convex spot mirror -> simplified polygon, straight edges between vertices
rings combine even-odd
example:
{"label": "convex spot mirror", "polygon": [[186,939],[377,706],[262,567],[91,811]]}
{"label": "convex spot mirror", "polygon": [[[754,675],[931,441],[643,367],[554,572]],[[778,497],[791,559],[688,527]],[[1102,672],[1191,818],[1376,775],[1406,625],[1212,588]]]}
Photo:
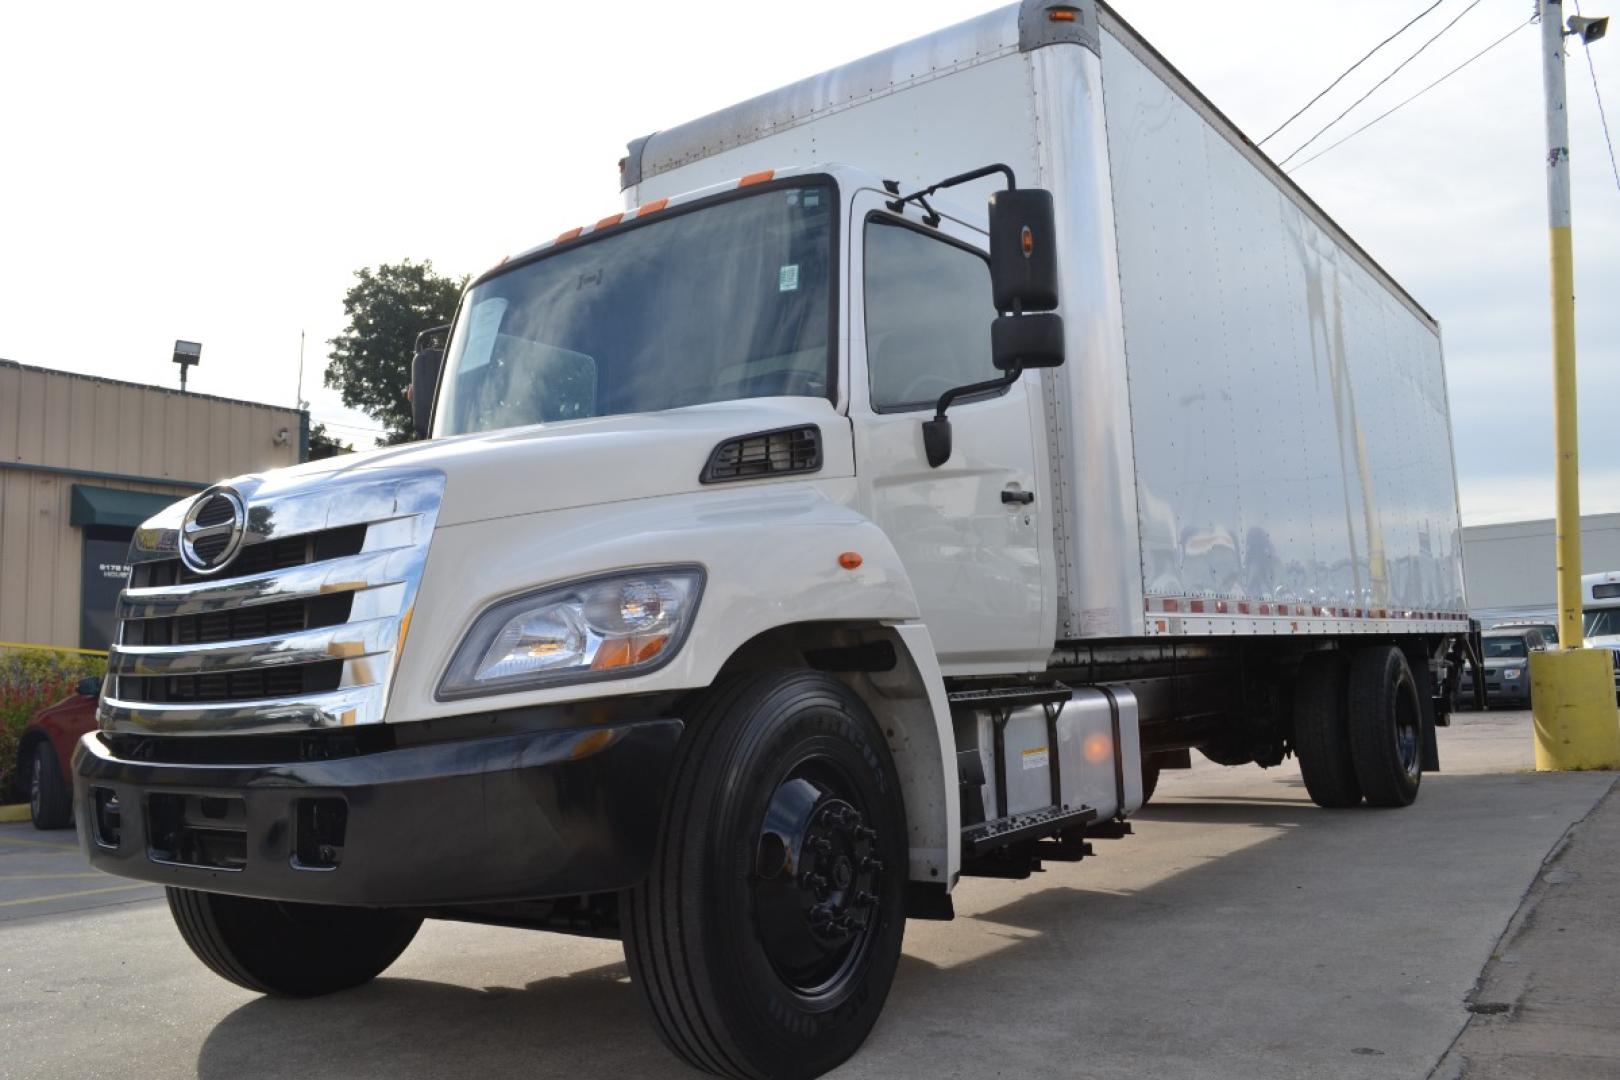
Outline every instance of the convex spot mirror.
{"label": "convex spot mirror", "polygon": [[988,209],[991,273],[994,305],[997,311],[1016,314],[1051,311],[1058,306],[1058,277],[1056,231],[1052,196],[1049,191],[1037,188],[1000,190],[990,195]]}

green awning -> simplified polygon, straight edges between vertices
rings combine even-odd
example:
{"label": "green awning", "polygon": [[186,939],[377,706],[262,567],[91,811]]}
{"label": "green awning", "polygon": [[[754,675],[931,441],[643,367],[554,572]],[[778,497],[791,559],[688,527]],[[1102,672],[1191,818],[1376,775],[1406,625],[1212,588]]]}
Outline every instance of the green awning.
{"label": "green awning", "polygon": [[75,484],[71,492],[70,525],[75,526],[97,525],[135,528],[184,495],[167,494],[122,490]]}

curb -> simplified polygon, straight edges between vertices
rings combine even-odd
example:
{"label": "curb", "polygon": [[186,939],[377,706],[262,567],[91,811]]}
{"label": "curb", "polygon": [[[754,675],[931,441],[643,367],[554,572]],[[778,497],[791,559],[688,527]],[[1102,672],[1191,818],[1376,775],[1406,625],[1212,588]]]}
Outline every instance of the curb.
{"label": "curb", "polygon": [[12,805],[0,805],[0,823],[21,823],[30,821],[30,810],[28,804],[14,804]]}

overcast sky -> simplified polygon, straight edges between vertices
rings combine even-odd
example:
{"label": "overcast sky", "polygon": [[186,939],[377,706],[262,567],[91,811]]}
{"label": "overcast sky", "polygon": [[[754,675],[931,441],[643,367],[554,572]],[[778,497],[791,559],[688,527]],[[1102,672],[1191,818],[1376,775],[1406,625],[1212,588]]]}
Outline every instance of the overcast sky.
{"label": "overcast sky", "polygon": [[[0,357],[30,364],[173,385],[172,342],[180,336],[204,343],[194,390],[279,403],[296,400],[300,331],[308,334],[303,388],[315,415],[364,447],[374,425],[320,385],[327,340],[342,328],[341,298],[356,267],[413,257],[455,274],[481,271],[504,255],[620,208],[616,166],[626,141],[987,10],[984,0],[939,0],[927,5],[828,0],[806,5],[742,3],[463,3],[445,4],[20,4],[8,6],[0,113]],[[1536,29],[1526,29],[1453,79],[1295,175],[1297,180],[1443,323],[1465,522],[1551,516],[1551,413],[1542,87]],[[1118,0],[1116,7],[1252,137],[1263,135],[1429,0],[1225,0]],[[1605,151],[1586,59],[1574,45],[1569,72],[1581,377],[1584,510],[1620,511],[1620,247],[1620,194]],[[1317,145],[1319,149],[1430,82],[1528,17],[1530,0],[1485,0]],[[1470,3],[1448,0],[1267,147],[1282,158]],[[1594,47],[1599,83],[1620,126],[1620,33]]]}

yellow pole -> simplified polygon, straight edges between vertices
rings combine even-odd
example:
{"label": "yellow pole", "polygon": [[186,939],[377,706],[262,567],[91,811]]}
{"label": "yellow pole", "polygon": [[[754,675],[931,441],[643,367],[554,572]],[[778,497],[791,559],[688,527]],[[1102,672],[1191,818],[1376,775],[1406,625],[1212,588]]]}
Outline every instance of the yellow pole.
{"label": "yellow pole", "polygon": [[1611,652],[1607,649],[1583,649],[1583,645],[1574,290],[1567,117],[1565,105],[1563,0],[1539,0],[1547,112],[1548,170],[1556,462],[1556,573],[1560,650],[1530,656],[1537,770],[1620,768],[1620,716],[1615,705]]}

